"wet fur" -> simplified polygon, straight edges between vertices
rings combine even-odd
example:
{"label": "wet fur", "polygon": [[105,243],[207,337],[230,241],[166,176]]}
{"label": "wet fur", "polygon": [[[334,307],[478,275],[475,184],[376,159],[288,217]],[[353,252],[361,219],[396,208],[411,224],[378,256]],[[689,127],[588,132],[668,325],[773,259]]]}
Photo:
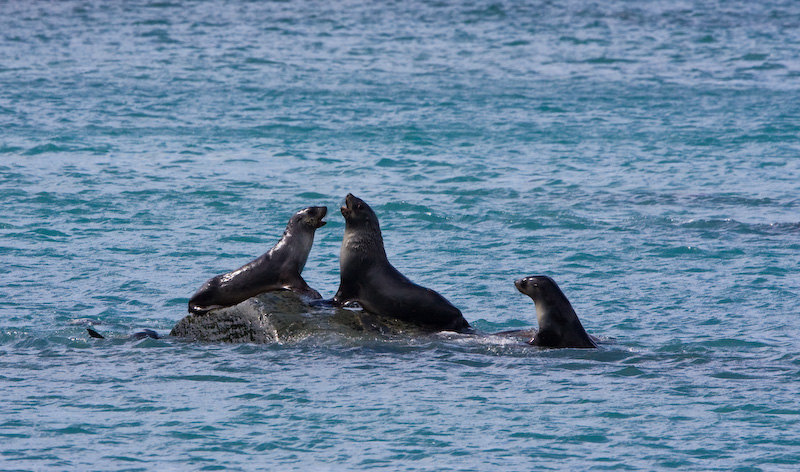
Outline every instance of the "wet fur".
{"label": "wet fur", "polygon": [[570,303],[553,279],[546,276],[531,276],[517,280],[515,284],[519,291],[531,297],[535,304],[539,329],[529,343],[536,346],[555,348],[596,348],[597,346],[584,329]]}
{"label": "wet fur", "polygon": [[296,213],[290,220],[282,237],[272,249],[256,259],[231,272],[219,275],[207,281],[190,299],[188,307],[190,313],[201,314],[211,310],[234,305],[262,293],[278,290],[290,290],[317,299],[321,298],[320,294],[306,283],[301,274],[312,246],[316,229],[326,224],[322,221],[327,211],[327,207],[310,207]]}
{"label": "wet fur", "polygon": [[413,283],[390,264],[387,258],[377,217],[370,207],[363,201],[349,193],[341,210],[346,222],[340,257],[340,286],[333,300],[335,304],[341,305],[356,302],[366,311],[378,315],[397,319],[431,329],[463,331],[469,329],[469,325],[459,310],[437,292]]}

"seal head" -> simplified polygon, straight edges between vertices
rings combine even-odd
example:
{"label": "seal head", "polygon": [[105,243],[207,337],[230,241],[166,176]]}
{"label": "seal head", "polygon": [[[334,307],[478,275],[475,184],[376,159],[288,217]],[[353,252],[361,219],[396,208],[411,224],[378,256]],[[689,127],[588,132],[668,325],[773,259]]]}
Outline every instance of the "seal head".
{"label": "seal head", "polygon": [[233,271],[219,275],[209,280],[193,295],[188,304],[189,312],[196,314],[202,314],[211,310],[234,305],[262,293],[278,290],[290,290],[318,300],[322,296],[307,284],[301,275],[313,243],[315,231],[326,224],[324,218],[327,213],[327,208],[323,206],[304,208],[291,217],[282,237],[270,251]]}
{"label": "seal head", "polygon": [[376,315],[393,318],[429,329],[463,331],[469,329],[469,325],[459,310],[437,292],[413,283],[390,264],[387,259],[377,214],[362,200],[349,193],[341,210],[346,223],[340,258],[340,286],[333,300],[335,304],[344,305],[356,302],[366,311]]}
{"label": "seal head", "polygon": [[308,229],[315,230],[327,224],[327,222],[323,220],[327,214],[327,207],[323,206],[312,206],[299,211],[291,218],[289,223],[287,226],[287,231],[294,227],[304,226]]}
{"label": "seal head", "polygon": [[525,277],[515,281],[515,286],[520,292],[529,296],[535,303],[537,318],[539,329],[529,343],[536,346],[555,348],[596,348],[597,346],[584,329],[569,301],[552,278],[542,275]]}

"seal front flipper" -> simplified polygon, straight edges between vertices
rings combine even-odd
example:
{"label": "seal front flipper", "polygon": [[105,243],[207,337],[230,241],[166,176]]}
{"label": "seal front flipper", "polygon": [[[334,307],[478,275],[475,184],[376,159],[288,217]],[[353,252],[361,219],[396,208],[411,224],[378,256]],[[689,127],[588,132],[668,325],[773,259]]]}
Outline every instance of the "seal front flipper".
{"label": "seal front flipper", "polygon": [[322,299],[321,294],[316,290],[310,287],[301,276],[297,280],[284,286],[284,290],[285,289],[316,300]]}
{"label": "seal front flipper", "polygon": [[86,328],[87,331],[90,336],[90,337],[98,339],[105,339],[105,337],[96,331],[91,328]]}
{"label": "seal front flipper", "polygon": [[225,306],[220,305],[202,306],[195,304],[189,303],[189,312],[195,315],[204,315],[216,309],[225,308]]}

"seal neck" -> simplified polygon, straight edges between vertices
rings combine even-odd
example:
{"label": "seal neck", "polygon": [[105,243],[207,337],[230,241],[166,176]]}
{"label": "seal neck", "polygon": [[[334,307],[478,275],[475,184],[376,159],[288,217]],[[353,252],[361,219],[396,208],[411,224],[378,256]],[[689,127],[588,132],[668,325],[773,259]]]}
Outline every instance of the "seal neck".
{"label": "seal neck", "polygon": [[302,272],[308,258],[314,239],[315,230],[296,226],[290,223],[287,227],[278,243],[270,250],[270,257],[280,257],[285,251],[290,256],[286,260],[295,262],[297,265],[296,269],[298,273]]}
{"label": "seal neck", "polygon": [[346,226],[344,236],[342,242],[342,255],[349,255],[357,257],[360,259],[365,258],[372,260],[386,260],[387,258],[381,233],[379,229],[360,227],[355,228],[348,224]]}

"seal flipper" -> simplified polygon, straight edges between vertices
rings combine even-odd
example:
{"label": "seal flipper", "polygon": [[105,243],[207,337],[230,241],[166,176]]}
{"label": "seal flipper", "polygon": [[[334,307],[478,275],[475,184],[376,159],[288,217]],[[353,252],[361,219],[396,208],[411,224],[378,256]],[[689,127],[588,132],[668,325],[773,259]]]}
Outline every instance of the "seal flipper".
{"label": "seal flipper", "polygon": [[195,315],[202,315],[206,314],[211,311],[216,309],[225,308],[225,306],[220,305],[216,305],[202,306],[194,304],[189,304],[189,312]]}
{"label": "seal flipper", "polygon": [[90,337],[100,339],[105,339],[105,337],[96,331],[91,328],[86,328],[87,331],[90,336]]}
{"label": "seal flipper", "polygon": [[340,284],[338,291],[330,301],[336,306],[344,307],[349,306],[353,304],[358,304],[358,291],[353,289],[352,287],[358,287],[357,283],[352,283],[350,289],[350,290],[345,291],[343,285],[345,284]]}
{"label": "seal flipper", "polygon": [[318,300],[322,299],[321,294],[316,290],[310,287],[307,283],[302,277],[298,277],[298,279],[290,283],[284,285],[284,289],[288,290],[313,299]]}

